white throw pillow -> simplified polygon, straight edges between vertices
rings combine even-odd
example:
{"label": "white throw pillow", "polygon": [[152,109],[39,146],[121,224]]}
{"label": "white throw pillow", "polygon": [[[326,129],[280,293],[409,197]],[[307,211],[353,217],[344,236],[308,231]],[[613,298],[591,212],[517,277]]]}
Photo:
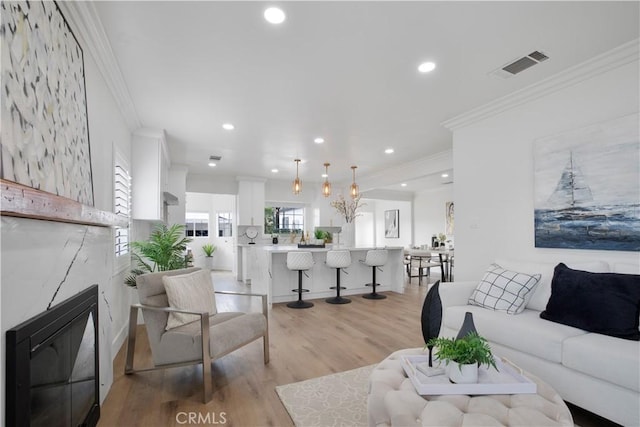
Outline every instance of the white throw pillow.
{"label": "white throw pillow", "polygon": [[484,276],[472,294],[469,299],[469,304],[507,313],[510,314],[516,314],[521,313],[524,309],[527,295],[534,289],[541,277],[541,274],[528,274],[507,270],[496,264],[491,264],[488,268]]}
{"label": "white throw pillow", "polygon": [[[168,297],[169,307],[179,309],[197,311],[207,311],[210,315],[217,314],[214,289],[211,279],[211,274],[209,270],[200,270],[188,274],[172,276],[164,276],[162,280]],[[171,312],[169,315],[166,328],[168,330],[181,326],[185,324],[200,320],[200,316],[182,313]]]}

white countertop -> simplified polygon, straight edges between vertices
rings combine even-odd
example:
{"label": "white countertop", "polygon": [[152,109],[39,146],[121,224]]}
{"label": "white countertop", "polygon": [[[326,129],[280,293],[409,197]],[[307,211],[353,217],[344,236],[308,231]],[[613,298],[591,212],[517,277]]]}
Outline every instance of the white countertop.
{"label": "white countertop", "polygon": [[268,252],[275,253],[284,253],[292,251],[326,252],[330,250],[341,250],[360,251],[377,249],[400,250],[405,249],[401,246],[393,247],[372,247],[368,246],[360,247],[349,247],[338,245],[327,244],[325,248],[300,248],[296,245],[288,244],[289,245],[279,244],[277,245],[265,245],[260,247]]}

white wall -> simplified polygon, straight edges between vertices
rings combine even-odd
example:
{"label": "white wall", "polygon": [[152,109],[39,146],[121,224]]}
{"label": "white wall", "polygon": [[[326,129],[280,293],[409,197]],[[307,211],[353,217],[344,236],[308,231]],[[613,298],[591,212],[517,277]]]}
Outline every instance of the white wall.
{"label": "white wall", "polygon": [[186,180],[186,191],[198,193],[223,194],[229,194],[238,195],[238,182],[236,178],[231,176],[219,176],[200,174],[188,174]]}
{"label": "white wall", "polygon": [[[387,200],[362,199],[366,204],[363,208],[363,212],[369,212],[373,214],[375,246],[398,246],[407,247],[411,245],[413,232],[413,225],[412,202],[408,201]],[[395,210],[399,210],[399,238],[385,238],[385,229],[384,225],[385,218],[384,214],[386,210]],[[359,236],[359,233],[371,231],[365,229],[359,218],[356,218],[356,240],[357,244],[364,243],[368,237]],[[371,221],[371,217],[367,216],[365,223]]]}
{"label": "white wall", "polygon": [[[232,195],[198,193],[186,192],[186,211],[191,212],[208,213],[210,218],[209,227],[209,237],[194,237],[189,246],[192,250],[194,257],[194,265],[200,267],[206,268],[205,257],[202,247],[205,244],[212,244],[216,246],[216,250],[213,256],[213,268],[219,270],[232,270],[234,261],[234,237],[217,237],[217,212],[230,212],[235,215],[235,205],[236,197]],[[234,232],[238,228],[234,227]]]}
{"label": "white wall", "polygon": [[[445,233],[446,215],[446,202],[454,201],[453,185],[447,184],[435,189],[421,191],[416,193],[413,202],[414,228],[413,239],[413,245],[420,246],[420,245],[431,244],[431,237],[435,234]],[[455,236],[455,226],[454,228],[454,238]]]}
{"label": "white wall", "polygon": [[453,140],[455,177],[456,229],[456,280],[474,280],[479,278],[488,264],[497,257],[569,262],[578,259],[602,259],[612,262],[627,262],[639,265],[639,254],[635,252],[547,249],[534,248],[533,189],[533,141],[539,138],[579,128],[637,112],[639,108],[639,68],[637,59],[630,63],[600,74],[467,126],[454,131]]}
{"label": "white wall", "polygon": [[[131,166],[131,131],[127,126],[114,99],[94,61],[90,54],[85,54],[85,67],[92,166],[96,208],[107,211],[113,211],[113,153],[116,149]],[[125,265],[120,270],[113,271],[110,286],[104,290],[109,306],[111,326],[109,359],[101,356],[107,362],[113,359],[124,342],[128,321],[129,307],[132,302],[132,291],[124,283],[124,279],[129,273],[130,267]],[[105,383],[106,389],[110,388],[112,378],[108,378],[108,382],[101,378],[101,382]]]}

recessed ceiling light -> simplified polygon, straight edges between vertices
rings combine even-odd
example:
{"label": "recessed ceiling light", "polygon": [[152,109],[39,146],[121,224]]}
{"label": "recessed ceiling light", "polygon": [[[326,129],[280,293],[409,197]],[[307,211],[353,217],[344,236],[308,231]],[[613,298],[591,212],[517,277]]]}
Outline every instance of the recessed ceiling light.
{"label": "recessed ceiling light", "polygon": [[418,68],[418,71],[422,73],[427,73],[432,71],[436,68],[436,64],[432,62],[423,62],[425,63],[421,63]]}
{"label": "recessed ceiling light", "polygon": [[316,144],[320,144],[325,142],[323,138],[319,137],[317,138],[315,138],[314,141]]}
{"label": "recessed ceiling light", "polygon": [[446,173],[444,173],[440,176],[443,178],[447,178],[449,175]]}
{"label": "recessed ceiling light", "polygon": [[233,130],[235,128],[233,124],[229,123],[225,123],[222,125],[223,129],[228,130]]}
{"label": "recessed ceiling light", "polygon": [[216,165],[216,163],[211,161],[208,163],[208,166],[213,167],[217,166]]}
{"label": "recessed ceiling light", "polygon": [[270,170],[272,171],[270,172],[274,173],[278,173],[279,171],[279,170],[275,168]]}
{"label": "recessed ceiling light", "polygon": [[401,183],[402,188],[403,187],[406,187],[407,185],[407,183]]}
{"label": "recessed ceiling light", "polygon": [[392,148],[388,148],[383,151],[387,154],[391,154],[394,153],[394,149]]}
{"label": "recessed ceiling light", "polygon": [[279,8],[275,7],[270,7],[264,11],[264,17],[269,23],[276,24],[280,24],[285,21],[286,17],[285,13]]}

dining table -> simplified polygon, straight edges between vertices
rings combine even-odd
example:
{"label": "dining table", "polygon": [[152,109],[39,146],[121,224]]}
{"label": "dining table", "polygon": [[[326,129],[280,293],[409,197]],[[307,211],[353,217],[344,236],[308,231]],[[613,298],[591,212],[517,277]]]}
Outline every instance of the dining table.
{"label": "dining table", "polygon": [[[405,249],[405,256],[409,257],[409,260],[416,259],[418,260],[418,276],[421,280],[423,276],[422,272],[423,268],[429,268],[439,265],[441,273],[441,280],[446,283],[450,280],[452,273],[452,261],[454,250],[447,248],[428,248],[413,248]],[[433,254],[437,254],[439,259],[438,263],[432,263]],[[409,269],[409,278],[413,277],[410,273],[410,266]]]}

